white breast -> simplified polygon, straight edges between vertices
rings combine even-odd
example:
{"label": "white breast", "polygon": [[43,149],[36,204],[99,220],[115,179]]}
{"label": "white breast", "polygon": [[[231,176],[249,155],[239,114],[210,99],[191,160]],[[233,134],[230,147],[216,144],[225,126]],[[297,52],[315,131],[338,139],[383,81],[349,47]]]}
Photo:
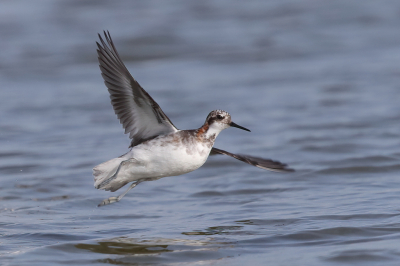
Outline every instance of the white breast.
{"label": "white breast", "polygon": [[167,136],[160,137],[136,146],[127,154],[123,157],[130,158],[134,158],[138,161],[138,165],[125,170],[121,172],[126,178],[132,181],[142,178],[159,178],[169,176],[174,176],[187,173],[197,169],[205,163],[212,147],[212,143],[203,143],[199,141],[193,136],[190,138],[182,139],[177,133],[173,133]]}

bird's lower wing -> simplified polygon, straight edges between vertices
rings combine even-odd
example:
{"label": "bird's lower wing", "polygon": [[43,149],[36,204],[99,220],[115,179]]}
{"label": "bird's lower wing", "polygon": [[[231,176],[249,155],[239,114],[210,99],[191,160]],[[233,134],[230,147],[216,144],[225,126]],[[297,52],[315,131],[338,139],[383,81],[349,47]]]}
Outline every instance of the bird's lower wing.
{"label": "bird's lower wing", "polygon": [[273,161],[273,160],[256,157],[245,155],[235,154],[216,148],[212,148],[210,155],[224,154],[254,166],[264,169],[272,171],[283,172],[292,172],[295,170],[288,168],[287,169],[287,165],[278,161]]}

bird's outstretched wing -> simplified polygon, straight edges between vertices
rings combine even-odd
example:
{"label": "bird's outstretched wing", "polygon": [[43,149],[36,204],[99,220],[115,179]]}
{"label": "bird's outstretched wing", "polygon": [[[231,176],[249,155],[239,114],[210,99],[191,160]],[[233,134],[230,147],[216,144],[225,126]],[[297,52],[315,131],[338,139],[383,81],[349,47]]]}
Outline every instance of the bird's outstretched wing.
{"label": "bird's outstretched wing", "polygon": [[116,49],[109,33],[104,31],[105,42],[99,33],[100,45],[97,41],[98,51],[98,58],[103,79],[109,91],[112,105],[116,114],[125,130],[125,134],[129,133],[129,137],[132,141],[130,147],[132,147],[144,141],[155,137],[159,135],[175,132],[178,130],[164,113],[160,107],[144,89],[139,84],[131,75],[122,61]]}
{"label": "bird's outstretched wing", "polygon": [[295,170],[286,167],[288,166],[278,161],[273,161],[273,160],[256,157],[245,155],[239,155],[235,154],[216,148],[212,148],[210,155],[222,154],[227,155],[234,158],[249,164],[263,169],[280,172],[292,172]]}

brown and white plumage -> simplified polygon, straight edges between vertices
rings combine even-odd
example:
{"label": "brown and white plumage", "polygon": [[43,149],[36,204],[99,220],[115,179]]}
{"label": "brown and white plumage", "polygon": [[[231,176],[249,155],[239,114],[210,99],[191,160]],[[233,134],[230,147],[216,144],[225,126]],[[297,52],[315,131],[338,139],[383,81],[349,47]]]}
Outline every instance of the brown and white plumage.
{"label": "brown and white plumage", "polygon": [[111,102],[115,112],[131,141],[129,152],[117,158],[112,159],[93,168],[96,189],[115,191],[130,182],[134,182],[127,191],[117,197],[111,197],[103,201],[99,206],[106,205],[118,201],[131,189],[141,182],[155,180],[163,177],[180,175],[195,170],[204,164],[210,154],[224,154],[254,166],[267,170],[284,172],[293,171],[280,162],[246,155],[238,155],[213,147],[215,139],[222,130],[231,127],[236,127],[247,131],[251,131],[232,122],[230,114],[221,110],[212,111],[207,117],[205,122],[200,128],[193,130],[180,130],[175,127],[159,106],[131,75],[122,61],[108,32],[104,32],[105,41],[99,34],[101,44],[97,42],[98,50],[98,58],[102,76],[110,94]]}

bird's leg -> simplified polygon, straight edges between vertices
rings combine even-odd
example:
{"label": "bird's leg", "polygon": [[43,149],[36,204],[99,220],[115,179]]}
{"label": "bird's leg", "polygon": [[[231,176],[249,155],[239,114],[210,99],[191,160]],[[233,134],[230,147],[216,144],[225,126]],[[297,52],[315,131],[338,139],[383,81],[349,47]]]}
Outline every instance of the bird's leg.
{"label": "bird's leg", "polygon": [[120,201],[129,191],[135,187],[140,183],[143,181],[139,180],[130,185],[128,189],[123,193],[120,195],[116,197],[109,197],[109,198],[102,201],[98,206],[99,207],[114,203]]}

